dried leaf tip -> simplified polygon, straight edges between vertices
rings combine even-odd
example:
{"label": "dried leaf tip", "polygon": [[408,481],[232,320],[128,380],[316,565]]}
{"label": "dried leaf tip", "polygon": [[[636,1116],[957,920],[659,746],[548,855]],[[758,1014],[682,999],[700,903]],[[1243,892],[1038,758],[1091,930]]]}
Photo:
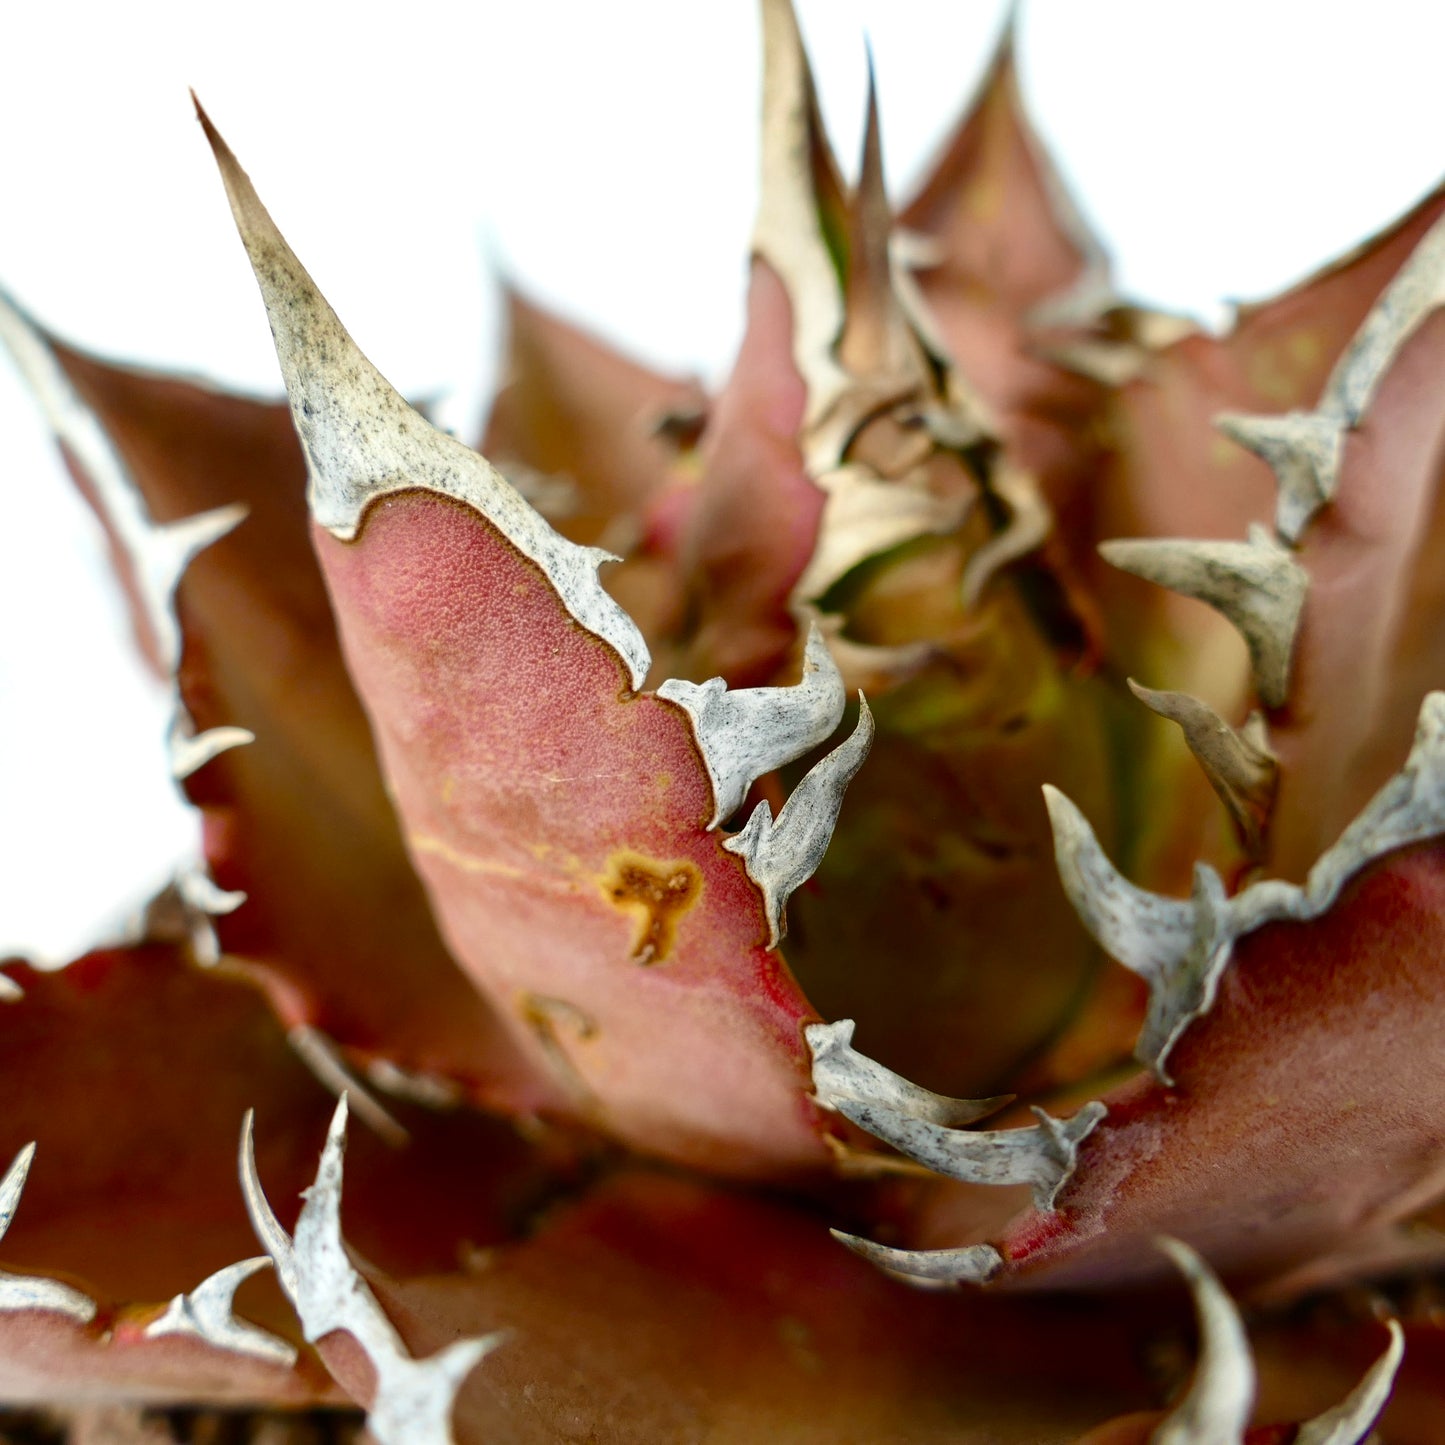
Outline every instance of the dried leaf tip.
{"label": "dried leaf tip", "polygon": [[197,113],[209,141],[264,300],[309,475],[308,499],[314,519],[342,541],[354,540],[369,505],[383,496],[411,490],[431,491],[458,501],[478,512],[544,573],[573,619],[613,648],[629,671],[633,688],[640,690],[651,662],[646,644],[632,619],[601,586],[596,568],[612,554],[563,539],[484,458],[430,424],[397,393],[358,348],[275,225],[235,157],[197,103]]}
{"label": "dried leaf tip", "polygon": [[[88,1324],[96,1315],[96,1305],[88,1296],[58,1281],[40,1277],[0,1272],[0,1312],[36,1311],[62,1314],[81,1324]],[[17,1209],[37,1148],[32,1141],[18,1152],[0,1182],[0,1240],[7,1231]]]}
{"label": "dried leaf tip", "polygon": [[1114,868],[1080,810],[1063,793],[1045,784],[1044,793],[1054,837],[1056,863],[1065,892],[1084,925],[1104,951],[1149,984],[1149,1005],[1135,1053],[1166,1083],[1172,1082],[1165,1068],[1168,1055],[1188,1025],[1211,1008],[1236,935],[1220,878],[1205,864],[1196,865],[1194,896],[1188,901],[1166,898],[1136,887]]}
{"label": "dried leaf tip", "polygon": [[810,769],[789,797],[775,821],[768,801],[759,802],[741,831],[722,842],[723,848],[741,857],[750,878],[762,892],[770,930],[769,947],[776,947],[786,932],[784,909],[789,898],[817,869],[831,839],[846,789],[866,758],[874,737],[874,725],[868,705],[859,693],[859,720],[852,734]]}
{"label": "dried leaf tip", "polygon": [[366,1425],[380,1445],[455,1445],[449,1421],[456,1393],[475,1365],[505,1340],[504,1332],[458,1341],[426,1359],[414,1361],[367,1284],[352,1265],[340,1232],[340,1209],[347,1116],[344,1096],[333,1113],[314,1184],[304,1192],[305,1202],[292,1239],[285,1234],[270,1209],[256,1175],[250,1114],[243,1128],[241,1162],[243,1186],[254,1226],[300,1319],[305,1338],[311,1343],[338,1329],[351,1334],[372,1364],[376,1380]]}
{"label": "dried leaf tip", "polygon": [[688,715],[711,782],[715,806],[709,828],[715,828],[740,808],[755,779],[804,754],[827,739],[842,720],[846,699],[844,683],[819,627],[811,625],[804,651],[802,679],[792,687],[766,687],[729,691],[723,679],[717,676],[701,684],[670,678],[657,689],[657,695],[680,706]]}
{"label": "dried leaf tip", "polygon": [[1099,551],[1106,561],[1127,572],[1208,604],[1227,618],[1243,636],[1250,654],[1257,691],[1267,706],[1278,707],[1286,701],[1294,642],[1309,579],[1308,574],[1266,528],[1255,525],[1244,542],[1141,539],[1117,540],[1100,543]]}
{"label": "dried leaf tip", "polygon": [[761,0],[764,57],[760,196],[752,243],[754,253],[778,272],[793,308],[793,359],[808,388],[807,425],[823,415],[849,380],[832,353],[843,325],[842,267],[839,249],[846,208],[843,181],[819,114],[814,82],[791,0]]}
{"label": "dried leaf tip", "polygon": [[895,369],[909,358],[897,356],[901,344],[911,346],[894,291],[890,243],[893,216],[887,195],[875,78],[871,50],[868,55],[868,80],[865,129],[859,179],[847,211],[847,249],[845,274],[845,321],[836,347],[843,364],[857,376]]}

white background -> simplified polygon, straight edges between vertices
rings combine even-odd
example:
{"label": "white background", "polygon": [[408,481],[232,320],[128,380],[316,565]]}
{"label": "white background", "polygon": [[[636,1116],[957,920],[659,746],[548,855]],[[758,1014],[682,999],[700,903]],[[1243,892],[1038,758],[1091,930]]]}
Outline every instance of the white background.
{"label": "white background", "polygon": [[[126,5],[13,6],[6,19],[0,105],[0,281],[53,329],[102,353],[205,374],[249,389],[274,390],[275,369],[263,316],[185,92],[195,86],[295,246],[365,349],[405,392],[448,397],[445,419],[471,435],[491,382],[496,310],[490,272],[502,267],[534,294],[657,363],[719,377],[737,340],[756,150],[757,20],[749,0],[709,5],[678,0],[412,0],[391,10],[254,0],[243,6],[130,0]],[[1445,171],[1445,108],[1439,79],[1445,8],[1392,0],[1357,6],[1229,0],[1033,0],[1022,17],[1021,70],[1040,127],[1114,255],[1125,293],[1218,322],[1227,298],[1267,295],[1392,219]],[[164,776],[162,696],[135,669],[94,534],[13,374],[0,366],[0,945],[67,957],[193,847],[194,829]],[[890,174],[899,197],[971,90],[1002,13],[981,0],[800,0],[826,113],[846,166],[857,150],[867,32],[875,54]]]}

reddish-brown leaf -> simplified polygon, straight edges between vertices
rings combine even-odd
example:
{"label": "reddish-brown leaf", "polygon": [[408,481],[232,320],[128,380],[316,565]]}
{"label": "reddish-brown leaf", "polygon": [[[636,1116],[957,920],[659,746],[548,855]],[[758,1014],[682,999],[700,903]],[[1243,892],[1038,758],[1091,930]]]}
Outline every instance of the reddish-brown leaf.
{"label": "reddish-brown leaf", "polygon": [[[203,812],[206,856],[218,884],[249,895],[241,909],[215,920],[221,948],[257,970],[287,1025],[309,1023],[363,1055],[383,1055],[407,1069],[446,1076],[483,1101],[533,1109],[549,1097],[544,1082],[530,1074],[443,947],[405,853],[379,774],[367,721],[347,676],[305,523],[305,464],[286,408],[99,361],[41,335],[79,397],[104,430],[153,525],[167,524],[237,501],[249,508],[243,524],[194,559],[181,581],[176,604],[181,629],[178,694],[198,732],[222,726],[249,728],[258,741],[223,753],[186,779],[187,791]],[[102,493],[69,448],[72,473],[108,529],[123,579],[132,564]],[[144,638],[151,625],[144,606],[132,607]]]}
{"label": "reddish-brown leaf", "polygon": [[[1118,1283],[1157,1274],[1160,1259],[1149,1243],[1161,1231],[1187,1240],[1229,1278],[1261,1280],[1411,1213],[1438,1193],[1445,1179],[1445,1102],[1433,1043],[1445,913],[1445,851],[1424,844],[1377,863],[1350,883],[1332,910],[1314,923],[1271,923],[1239,941],[1212,1010],[1189,1027],[1168,1058],[1174,1089],[1144,1075],[1104,1099],[1110,1112],[1079,1149],[1077,1172],[1058,1197],[1056,1214],[1028,1214],[1006,1229],[1001,1244],[1011,1275],[1066,1286]],[[976,1190],[941,1199],[924,1228],[931,1246],[961,1243],[949,1219],[976,1219]]]}

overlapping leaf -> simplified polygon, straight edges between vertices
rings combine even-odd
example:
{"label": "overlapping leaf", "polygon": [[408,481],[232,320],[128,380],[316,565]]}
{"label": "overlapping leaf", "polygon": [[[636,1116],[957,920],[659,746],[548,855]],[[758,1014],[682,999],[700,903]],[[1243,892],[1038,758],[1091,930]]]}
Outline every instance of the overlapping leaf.
{"label": "overlapping leaf", "polygon": [[[829,833],[842,788],[825,804],[808,796],[761,833],[746,863],[711,831],[720,798],[705,764],[707,728],[676,703],[636,691],[650,664],[643,637],[596,579],[601,553],[563,540],[478,456],[432,428],[394,393],[357,350],[275,229],[234,159],[211,131],[236,216],[263,289],[309,467],[316,544],[338,616],[350,671],[371,710],[384,765],[417,863],[453,951],[494,1001],[518,1045],[568,1094],[572,1112],[637,1146],[743,1173],[807,1166],[823,1154],[805,1094],[801,1025],[811,1012],[774,951],[781,904],[812,867],[801,862]],[[760,729],[757,774],[822,739],[837,717],[797,740]],[[819,780],[862,759],[855,745],[847,763],[823,764]]]}
{"label": "overlapping leaf", "polygon": [[[50,338],[17,313],[9,313],[13,346],[29,348],[31,373],[77,482],[107,528],[121,577],[128,582],[137,632],[158,668],[176,668],[183,734],[235,741],[237,728],[256,735],[249,745],[175,753],[188,793],[204,814],[206,859],[219,886],[246,894],[246,905],[213,921],[221,949],[258,970],[286,1024],[316,1027],[365,1056],[383,1055],[406,1069],[443,1075],[484,1100],[528,1109],[547,1100],[548,1086],[526,1068],[445,951],[409,863],[379,775],[368,725],[346,672],[305,524],[303,462],[287,408],[101,362]],[[154,632],[168,623],[169,598],[142,596],[146,551],[171,528],[224,507],[246,519],[190,563],[178,585],[176,656],[163,655]]]}

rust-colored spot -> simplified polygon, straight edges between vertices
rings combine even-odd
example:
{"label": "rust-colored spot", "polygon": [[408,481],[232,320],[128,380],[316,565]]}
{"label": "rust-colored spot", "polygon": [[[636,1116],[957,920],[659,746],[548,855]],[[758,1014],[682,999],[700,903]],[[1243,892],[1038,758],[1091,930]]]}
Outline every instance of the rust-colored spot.
{"label": "rust-colored spot", "polygon": [[702,876],[696,865],[687,860],[661,863],[631,852],[613,854],[610,868],[602,883],[604,893],[614,906],[634,913],[639,921],[631,955],[634,960],[646,966],[666,961],[674,944],[678,919],[698,902],[702,887]]}

